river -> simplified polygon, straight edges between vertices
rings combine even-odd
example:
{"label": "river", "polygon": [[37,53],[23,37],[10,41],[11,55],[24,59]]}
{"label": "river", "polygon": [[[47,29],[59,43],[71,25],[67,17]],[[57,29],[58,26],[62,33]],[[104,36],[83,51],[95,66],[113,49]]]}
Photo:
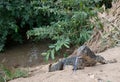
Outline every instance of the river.
{"label": "river", "polygon": [[40,54],[43,52],[47,50],[48,48],[49,43],[43,43],[45,42],[41,43],[32,43],[28,42],[30,43],[14,46],[13,46],[5,50],[5,52],[1,53],[0,54],[0,64],[2,64],[7,67],[16,67],[14,68],[19,67],[23,67],[34,66],[38,65],[45,64],[44,57]]}

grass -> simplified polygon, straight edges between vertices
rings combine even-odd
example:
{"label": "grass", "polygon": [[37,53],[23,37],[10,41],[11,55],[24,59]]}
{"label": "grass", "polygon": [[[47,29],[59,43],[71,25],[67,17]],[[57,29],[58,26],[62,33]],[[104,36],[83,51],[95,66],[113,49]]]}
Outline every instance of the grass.
{"label": "grass", "polygon": [[2,71],[2,73],[0,75],[0,82],[5,82],[9,80],[16,79],[14,78],[27,77],[28,75],[28,71],[27,70],[23,70],[19,68],[17,68],[13,71],[11,71],[11,70],[7,68],[2,65],[1,64],[0,68]]}

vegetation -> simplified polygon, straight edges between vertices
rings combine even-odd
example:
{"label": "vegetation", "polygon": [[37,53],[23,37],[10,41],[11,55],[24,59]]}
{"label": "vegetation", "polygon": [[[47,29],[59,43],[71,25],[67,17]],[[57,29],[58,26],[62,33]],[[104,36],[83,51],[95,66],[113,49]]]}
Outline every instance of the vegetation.
{"label": "vegetation", "polygon": [[[54,60],[54,54],[59,51],[62,47],[66,47],[69,48],[70,46],[70,44],[76,45],[82,44],[87,40],[88,40],[92,32],[92,30],[94,26],[95,25],[91,23],[90,19],[92,19],[92,17],[96,16],[98,9],[95,7],[99,7],[105,4],[106,8],[110,5],[106,5],[107,2],[102,0],[1,0],[0,3],[0,19],[1,17],[0,24],[0,51],[2,51],[6,43],[9,42],[11,43],[11,41],[22,43],[28,38],[29,38],[36,41],[43,39],[49,39],[55,42],[49,46],[49,50],[45,53],[43,53],[46,57],[47,60],[51,55],[52,60],[53,58]],[[108,1],[111,3],[111,0]]]}
{"label": "vegetation", "polygon": [[[52,44],[49,46],[49,50],[46,52],[42,54],[46,56],[46,59],[47,61],[50,56],[53,60],[55,58],[54,55],[57,52],[63,47],[65,47],[69,48],[70,44],[77,45],[83,44],[85,41],[89,39],[91,32],[92,34],[92,30],[94,26],[93,23],[92,25],[90,19],[97,14],[97,10],[93,9],[95,8],[95,4],[92,4],[96,1],[86,0],[69,0],[63,1],[65,0],[54,1],[50,0],[52,1],[47,0],[49,1],[45,0],[47,1],[43,1],[44,4],[42,8],[40,8],[40,10],[48,12],[44,15],[47,15],[48,19],[49,20],[51,20],[47,25],[43,25],[28,31],[27,33],[28,37],[31,37],[35,39],[36,40],[42,39],[46,39],[46,38],[50,39],[54,41],[54,44]],[[54,16],[54,20],[49,19],[52,16]],[[39,7],[36,8],[39,9]]]}
{"label": "vegetation", "polygon": [[27,77],[28,75],[28,71],[19,69],[18,68],[14,70],[14,72],[11,71],[2,65],[1,64],[0,68],[3,73],[0,74],[0,82],[5,82],[9,80],[11,80],[15,78],[23,77]]}

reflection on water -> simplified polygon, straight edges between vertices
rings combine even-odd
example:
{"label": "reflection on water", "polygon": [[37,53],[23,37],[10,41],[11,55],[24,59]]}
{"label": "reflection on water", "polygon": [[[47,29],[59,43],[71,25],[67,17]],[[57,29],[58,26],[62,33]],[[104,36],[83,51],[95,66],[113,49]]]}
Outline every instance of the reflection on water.
{"label": "reflection on water", "polygon": [[47,50],[48,44],[49,43],[27,43],[27,44],[16,46],[6,50],[4,53],[0,53],[0,64],[2,64],[8,67],[16,67],[20,66],[24,67],[29,66],[34,66],[38,65],[43,64],[45,63],[44,59],[45,58],[41,56],[41,54],[42,52]]}
{"label": "reflection on water", "polygon": [[38,57],[40,54],[38,47],[37,48],[36,44],[32,43],[32,49],[31,47],[30,52],[28,52],[29,57],[28,62],[31,63],[34,61],[32,60],[38,60]]}

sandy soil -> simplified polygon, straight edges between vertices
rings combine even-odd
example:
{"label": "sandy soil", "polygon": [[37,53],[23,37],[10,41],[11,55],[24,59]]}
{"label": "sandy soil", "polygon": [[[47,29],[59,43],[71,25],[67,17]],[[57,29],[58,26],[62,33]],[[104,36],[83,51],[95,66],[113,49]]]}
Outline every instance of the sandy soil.
{"label": "sandy soil", "polygon": [[99,55],[102,55],[106,59],[108,60],[116,58],[115,59],[119,62],[115,63],[102,65],[100,64],[95,65],[97,66],[89,67],[84,67],[86,68],[82,70],[78,70],[75,72],[72,71],[72,67],[70,66],[66,66],[65,70],[62,71],[48,72],[48,65],[44,65],[35,67],[34,68],[30,68],[31,71],[32,69],[31,75],[30,77],[24,78],[20,78],[9,81],[10,82],[120,82],[120,47],[114,47],[116,48],[112,48],[105,51],[106,52],[99,53]]}

